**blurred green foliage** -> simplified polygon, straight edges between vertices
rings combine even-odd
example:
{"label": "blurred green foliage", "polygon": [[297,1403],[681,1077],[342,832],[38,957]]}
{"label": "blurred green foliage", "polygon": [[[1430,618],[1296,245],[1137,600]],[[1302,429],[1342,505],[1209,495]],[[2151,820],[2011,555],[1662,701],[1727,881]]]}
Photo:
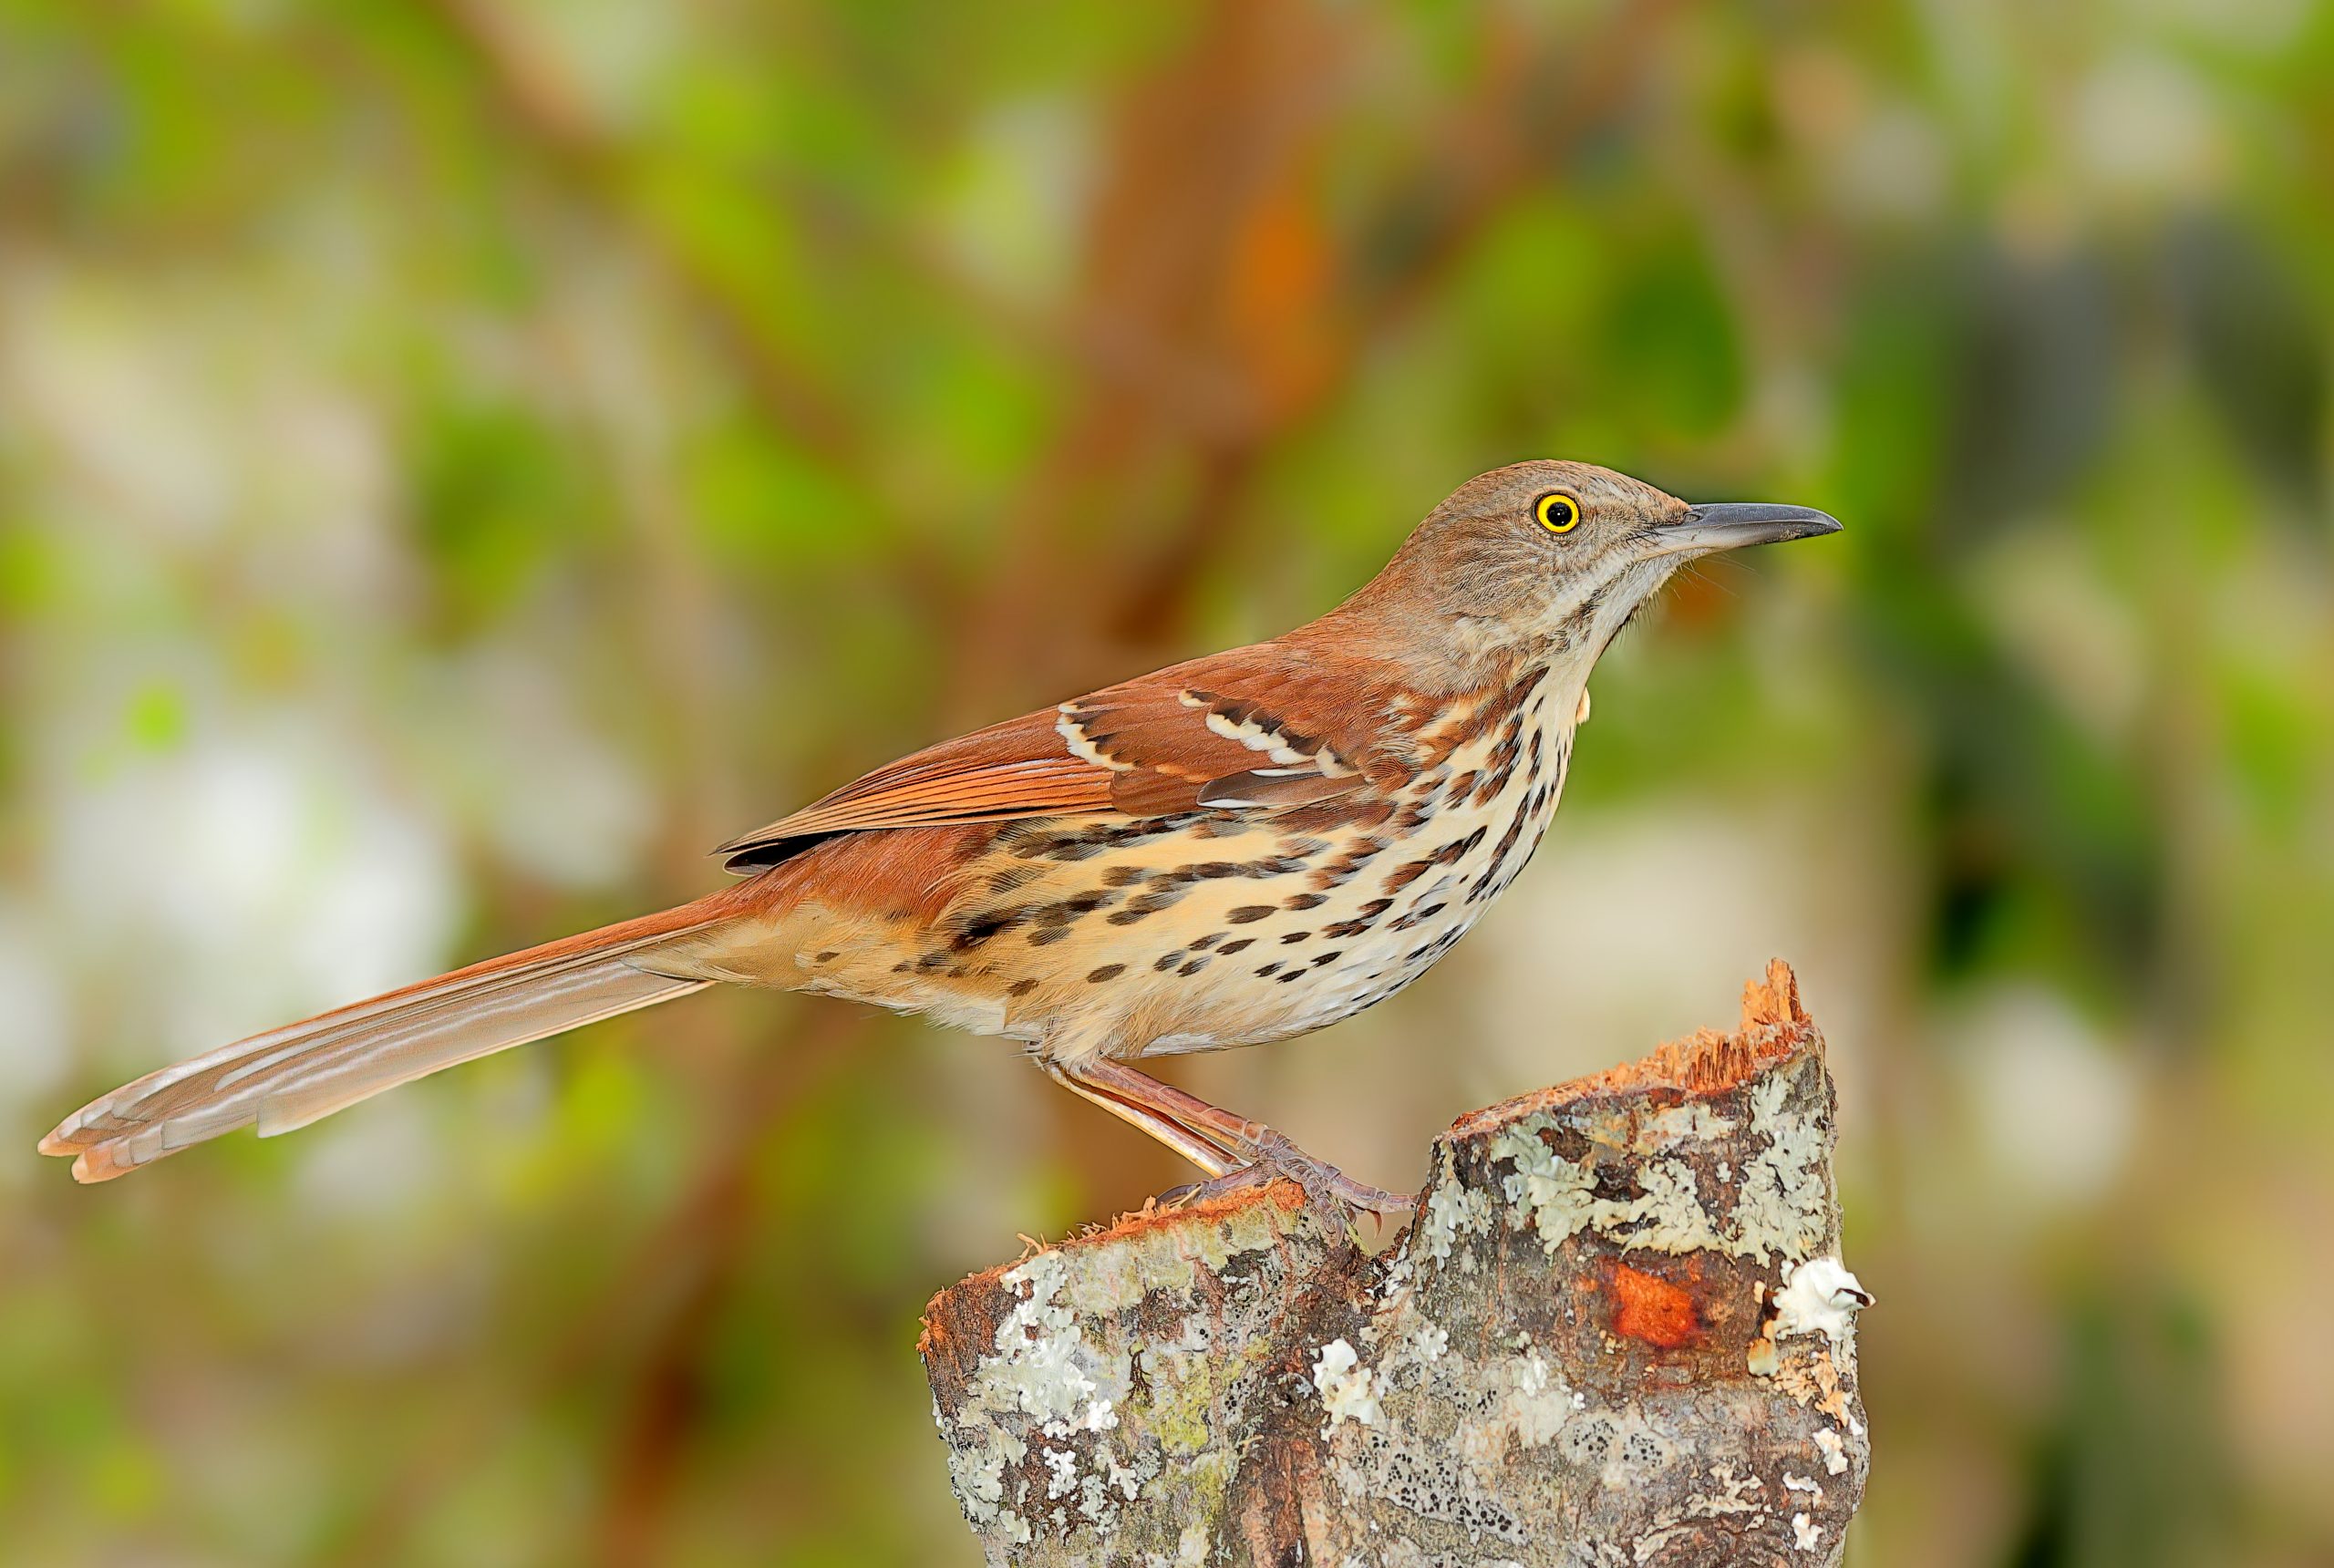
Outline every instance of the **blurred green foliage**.
{"label": "blurred green foliage", "polygon": [[703,847],[939,733],[1317,614],[1460,479],[1528,454],[1604,461],[1692,497],[1802,500],[1846,519],[1842,538],[1694,576],[1611,657],[1551,849],[1487,929],[1410,996],[1326,1037],[1191,1067],[1193,1081],[1389,1184],[1452,1113],[1729,1015],[1727,986],[1778,949],[1798,961],[1843,1081],[1851,1260],[1879,1295],[1864,1344],[1878,1460],[1853,1561],[1903,1565],[2334,1562],[2334,637],[2329,375],[2334,365],[2334,9],[2306,0],[1777,4],[646,5],[629,0],[0,2],[0,1557],[18,1563],[923,1563],[967,1561],[912,1349],[920,1303],[951,1276],[1182,1177],[986,1044],[781,998],[708,999],[479,1065],[281,1143],[233,1140],[108,1191],[73,1191],[28,1149],[79,1098],[162,1060],[444,965],[703,890]]}

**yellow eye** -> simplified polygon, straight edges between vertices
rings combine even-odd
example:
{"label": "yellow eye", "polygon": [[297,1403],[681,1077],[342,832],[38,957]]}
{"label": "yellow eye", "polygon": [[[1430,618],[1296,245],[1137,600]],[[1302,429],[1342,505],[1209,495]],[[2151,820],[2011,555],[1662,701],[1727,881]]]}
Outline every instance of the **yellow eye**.
{"label": "yellow eye", "polygon": [[1562,492],[1552,492],[1540,498],[1535,504],[1535,516],[1540,524],[1550,531],[1561,534],[1573,530],[1581,521],[1581,510],[1575,499]]}

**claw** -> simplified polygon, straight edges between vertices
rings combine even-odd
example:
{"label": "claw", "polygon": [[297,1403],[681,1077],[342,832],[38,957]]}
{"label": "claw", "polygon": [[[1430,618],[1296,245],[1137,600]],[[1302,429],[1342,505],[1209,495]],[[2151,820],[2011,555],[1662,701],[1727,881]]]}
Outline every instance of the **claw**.
{"label": "claw", "polygon": [[1304,1189],[1315,1211],[1331,1234],[1350,1237],[1355,1213],[1369,1212],[1382,1228],[1389,1216],[1407,1213],[1417,1207],[1414,1196],[1388,1191],[1356,1181],[1336,1168],[1303,1151],[1284,1136],[1274,1131],[1259,1140],[1255,1162],[1192,1189],[1181,1189],[1190,1202],[1206,1202],[1286,1178]]}

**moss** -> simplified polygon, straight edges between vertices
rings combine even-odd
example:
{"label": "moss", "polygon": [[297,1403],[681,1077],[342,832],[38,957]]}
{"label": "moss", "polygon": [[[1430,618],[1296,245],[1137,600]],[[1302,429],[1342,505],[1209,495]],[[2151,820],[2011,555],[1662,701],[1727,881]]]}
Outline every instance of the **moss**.
{"label": "moss", "polygon": [[1256,1363],[1271,1351],[1270,1341],[1260,1336],[1217,1347],[1206,1319],[1197,1315],[1187,1320],[1177,1340],[1148,1346],[1138,1353],[1138,1363],[1150,1378],[1148,1430],[1170,1454],[1199,1454],[1213,1441],[1213,1425],[1224,1400],[1238,1390]]}
{"label": "moss", "polygon": [[1820,1068],[1810,1063],[1791,1073],[1776,1073],[1759,1081],[1751,1090],[1751,1130],[1766,1135],[1767,1146],[1744,1166],[1731,1222],[1733,1250],[1767,1264],[1771,1251],[1794,1261],[1811,1256],[1829,1229],[1832,1199],[1826,1172],[1831,1137],[1820,1116],[1792,1107],[1793,1099],[1820,1101]]}
{"label": "moss", "polygon": [[[1613,1112],[1577,1116],[1544,1112],[1527,1118],[1489,1140],[1489,1157],[1513,1168],[1502,1180],[1513,1227],[1534,1229],[1550,1253],[1572,1237],[1591,1231],[1616,1241],[1626,1250],[1647,1249],[1677,1254],[1709,1248],[1768,1264],[1776,1255],[1803,1261],[1819,1246],[1831,1223],[1832,1199],[1827,1172],[1830,1135],[1822,1116],[1822,1068],[1812,1057],[1757,1080],[1749,1092],[1747,1126],[1699,1103],[1658,1109],[1635,1124],[1628,1147],[1674,1150],[1668,1157],[1638,1161],[1636,1197],[1597,1197],[1594,1151],[1614,1139]],[[1709,1169],[1721,1187],[1733,1180],[1732,1202],[1705,1199],[1694,1161],[1713,1152],[1720,1140],[1747,1136],[1764,1140],[1759,1152],[1742,1163],[1738,1181],[1731,1161],[1711,1158]],[[1427,1243],[1458,1234],[1440,1215],[1464,1212],[1462,1200],[1441,1201],[1441,1188],[1428,1197]],[[1591,1159],[1575,1161],[1557,1154],[1544,1134],[1565,1130],[1591,1141]]]}
{"label": "moss", "polygon": [[1492,1205],[1488,1195],[1478,1190],[1446,1182],[1434,1188],[1425,1200],[1419,1238],[1419,1249],[1428,1258],[1438,1263],[1449,1261],[1461,1237],[1483,1234],[1492,1222]]}

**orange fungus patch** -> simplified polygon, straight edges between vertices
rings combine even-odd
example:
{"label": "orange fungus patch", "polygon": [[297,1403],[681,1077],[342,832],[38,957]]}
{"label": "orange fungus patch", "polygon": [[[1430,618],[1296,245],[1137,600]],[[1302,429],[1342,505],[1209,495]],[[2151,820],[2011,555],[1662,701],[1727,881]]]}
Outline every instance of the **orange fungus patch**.
{"label": "orange fungus patch", "polygon": [[1623,1264],[1616,1266],[1612,1287],[1616,1305],[1615,1333],[1664,1348],[1677,1348],[1699,1337],[1700,1331],[1693,1298],[1687,1291],[1661,1278]]}

